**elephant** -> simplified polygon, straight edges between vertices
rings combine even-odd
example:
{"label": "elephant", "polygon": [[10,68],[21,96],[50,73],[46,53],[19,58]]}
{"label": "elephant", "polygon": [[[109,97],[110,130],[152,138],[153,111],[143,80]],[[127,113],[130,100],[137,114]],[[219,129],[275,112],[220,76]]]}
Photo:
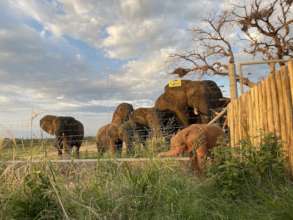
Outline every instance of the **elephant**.
{"label": "elephant", "polygon": [[156,100],[155,104],[155,108],[161,111],[169,110],[175,113],[183,126],[187,126],[194,123],[207,123],[210,119],[211,114],[210,110],[214,108],[224,107],[224,106],[227,101],[227,99],[223,97],[222,93],[220,89],[214,81],[208,80],[197,81],[185,80],[181,80],[181,87],[173,87],[165,86],[164,93]]}
{"label": "elephant", "polygon": [[121,133],[119,125],[118,125],[114,123],[109,123],[99,129],[96,136],[96,141],[98,153],[102,154],[108,150],[113,154],[115,154],[116,150],[122,149],[122,133]]}
{"label": "elephant", "polygon": [[171,138],[170,150],[166,152],[159,153],[158,156],[161,157],[172,157],[177,156],[185,152],[189,153],[192,163],[193,167],[200,175],[204,167],[204,163],[205,157],[209,155],[211,149],[215,147],[219,138],[224,136],[224,131],[218,126],[214,124],[210,125],[206,124],[193,124],[180,131],[175,135]]}
{"label": "elephant", "polygon": [[72,117],[64,116],[46,115],[40,119],[40,127],[46,132],[51,135],[53,135],[56,137],[54,145],[57,149],[58,151],[58,155],[62,155],[62,150],[64,147],[65,153],[69,153],[75,145],[76,149],[76,153],[79,158],[79,150],[82,144],[82,143],[84,136],[84,128],[83,124],[79,121]]}
{"label": "elephant", "polygon": [[96,137],[96,143],[97,149],[99,153],[103,153],[108,150],[110,150],[112,154],[118,149],[122,149],[122,142],[123,134],[124,134],[122,130],[121,125],[127,121],[128,121],[130,116],[133,111],[133,107],[131,104],[127,103],[120,103],[116,108],[113,114],[111,123],[105,125],[98,130]]}

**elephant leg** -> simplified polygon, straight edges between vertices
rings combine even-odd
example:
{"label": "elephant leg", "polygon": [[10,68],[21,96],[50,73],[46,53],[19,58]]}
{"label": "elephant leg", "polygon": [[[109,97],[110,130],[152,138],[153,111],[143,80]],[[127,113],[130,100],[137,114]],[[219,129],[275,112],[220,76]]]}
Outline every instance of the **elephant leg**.
{"label": "elephant leg", "polygon": [[192,171],[196,172],[194,173],[199,173],[200,170],[199,167],[197,155],[193,155],[191,152],[190,155],[191,167]]}
{"label": "elephant leg", "polygon": [[79,160],[80,156],[80,150],[79,152],[80,148],[80,145],[76,145],[76,156]]}
{"label": "elephant leg", "polygon": [[62,138],[64,150],[66,154],[70,154],[71,150],[71,147],[69,143],[69,137],[67,137],[67,136],[63,134]]}
{"label": "elephant leg", "polygon": [[199,175],[202,175],[204,170],[206,157],[208,152],[208,150],[206,146],[203,146],[199,147],[196,151],[196,155],[194,155],[194,162],[192,163],[195,169],[195,171],[197,171]]}
{"label": "elephant leg", "polygon": [[184,111],[180,110],[177,109],[175,112],[179,120],[182,124],[183,126],[187,127],[189,125],[189,121],[188,117],[185,113]]}
{"label": "elephant leg", "polygon": [[162,152],[157,155],[160,157],[175,157],[183,153],[185,149],[185,146],[181,146],[174,148],[166,152]]}
{"label": "elephant leg", "polygon": [[54,147],[57,149],[59,157],[60,156],[62,155],[62,149],[63,147],[62,142],[62,138],[58,136],[55,138],[54,145]]}
{"label": "elephant leg", "polygon": [[110,152],[112,156],[114,156],[116,152],[116,147],[115,142],[111,141],[110,142]]}
{"label": "elephant leg", "polygon": [[62,156],[63,152],[62,153],[62,149],[58,149],[58,155],[61,156]]}

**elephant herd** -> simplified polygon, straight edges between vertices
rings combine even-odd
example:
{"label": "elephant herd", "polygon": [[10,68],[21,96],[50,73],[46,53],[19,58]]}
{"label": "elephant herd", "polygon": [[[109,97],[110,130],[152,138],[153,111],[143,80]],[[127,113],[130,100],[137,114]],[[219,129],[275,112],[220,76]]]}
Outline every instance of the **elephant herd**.
{"label": "elephant herd", "polygon": [[[117,106],[113,114],[111,122],[100,128],[97,133],[96,138],[97,152],[102,153],[108,151],[113,154],[120,149],[123,153],[132,148],[133,144],[137,142],[144,143],[148,137],[163,137],[170,141],[172,135],[170,152],[165,154],[163,153],[159,156],[174,156],[181,152],[175,146],[182,146],[185,144],[173,144],[180,140],[194,139],[197,136],[192,134],[191,130],[195,133],[203,133],[210,137],[209,130],[216,136],[220,135],[222,129],[215,128],[212,126],[205,125],[214,117],[214,114],[222,110],[229,102],[228,98],[223,97],[221,90],[214,81],[206,80],[197,81],[185,80],[181,80],[181,84],[176,87],[165,86],[163,94],[159,96],[155,102],[153,107],[142,107],[134,109],[132,105],[128,103],[122,103]],[[47,115],[40,120],[40,125],[42,129],[48,133],[56,136],[55,145],[61,155],[63,149],[68,152],[74,145],[78,154],[84,135],[84,129],[82,123],[71,117],[62,117]],[[185,146],[187,152],[190,152],[190,143]],[[190,137],[185,135],[179,135],[187,130]],[[209,144],[214,145],[207,140],[207,149]]]}

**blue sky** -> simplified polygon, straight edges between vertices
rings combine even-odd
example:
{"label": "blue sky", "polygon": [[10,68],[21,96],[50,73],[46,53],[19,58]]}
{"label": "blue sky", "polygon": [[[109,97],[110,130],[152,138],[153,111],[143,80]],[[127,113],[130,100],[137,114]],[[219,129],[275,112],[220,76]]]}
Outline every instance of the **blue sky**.
{"label": "blue sky", "polygon": [[[34,133],[37,137],[41,133],[37,122],[44,114],[72,115],[84,123],[86,130],[86,135],[94,135],[100,126],[110,121],[111,115],[116,105],[126,101],[132,103],[135,107],[144,106],[151,106],[163,90],[164,84],[175,77],[168,74],[174,67],[174,60],[170,59],[170,54],[188,49],[193,46],[192,39],[189,29],[200,23],[200,19],[216,10],[221,10],[230,4],[230,0],[220,1],[211,0],[201,1],[193,1],[187,0],[177,1],[167,0],[161,1],[149,0],[19,0],[1,0],[0,6],[0,136],[11,135],[28,137],[29,133],[29,124],[32,111],[39,114],[34,120]],[[219,77],[211,77],[220,85],[227,85],[227,79]],[[223,88],[223,92],[227,95],[227,88]],[[196,79],[195,75],[190,78]]]}

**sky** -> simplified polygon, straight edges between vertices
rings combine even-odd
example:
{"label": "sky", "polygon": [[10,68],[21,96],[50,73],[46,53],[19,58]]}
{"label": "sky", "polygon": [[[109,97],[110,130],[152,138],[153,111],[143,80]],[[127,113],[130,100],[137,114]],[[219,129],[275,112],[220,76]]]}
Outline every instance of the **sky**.
{"label": "sky", "polygon": [[[169,80],[176,78],[168,73],[174,68],[170,54],[190,49],[192,40],[190,29],[200,23],[201,19],[230,5],[230,0],[219,1],[215,0],[183,0],[179,1],[171,0],[158,1],[154,0],[0,0],[0,136],[11,135],[29,137],[32,112],[35,117],[33,121],[33,132],[35,136],[40,136],[39,119],[46,114],[67,115],[73,116],[85,124],[85,135],[95,135],[99,127],[109,122],[115,107],[122,102],[130,102],[136,107],[152,106],[157,97],[163,92],[163,88]],[[212,77],[219,84],[227,84],[227,80],[219,77]],[[190,78],[196,79],[194,75]]]}

